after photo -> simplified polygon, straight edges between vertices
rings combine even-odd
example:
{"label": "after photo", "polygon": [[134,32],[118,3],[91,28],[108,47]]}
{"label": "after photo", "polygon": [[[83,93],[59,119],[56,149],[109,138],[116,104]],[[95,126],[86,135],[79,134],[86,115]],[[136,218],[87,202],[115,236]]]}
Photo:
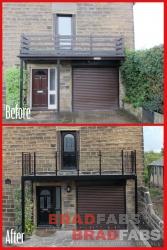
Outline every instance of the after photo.
{"label": "after photo", "polygon": [[49,2],[41,3],[9,3],[3,3],[3,118],[4,123],[101,123],[114,124],[150,123],[163,124],[163,64],[164,58],[163,35],[163,3],[114,2],[106,3],[53,3]]}
{"label": "after photo", "polygon": [[88,246],[133,247],[137,246],[148,247],[163,246],[163,190],[164,184],[163,179],[164,167],[163,160],[164,156],[163,143],[163,127],[157,126],[116,126],[100,127],[92,126],[58,127],[32,126],[24,127],[3,127],[3,190],[4,194],[3,207],[3,238],[4,246],[50,247],[67,246]]}

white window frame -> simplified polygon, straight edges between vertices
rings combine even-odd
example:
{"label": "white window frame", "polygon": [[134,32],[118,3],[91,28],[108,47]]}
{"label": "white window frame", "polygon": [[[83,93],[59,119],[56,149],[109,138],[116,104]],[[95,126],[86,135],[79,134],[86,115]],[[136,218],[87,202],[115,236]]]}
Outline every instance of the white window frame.
{"label": "white window frame", "polygon": [[[48,109],[57,109],[57,105],[58,107],[57,102],[58,98],[57,97],[58,90],[57,77],[57,68],[53,67],[49,67],[51,68],[48,68]],[[50,70],[53,69],[55,70],[55,90],[50,90]],[[55,104],[51,105],[50,102],[50,95],[53,94],[55,95]]]}

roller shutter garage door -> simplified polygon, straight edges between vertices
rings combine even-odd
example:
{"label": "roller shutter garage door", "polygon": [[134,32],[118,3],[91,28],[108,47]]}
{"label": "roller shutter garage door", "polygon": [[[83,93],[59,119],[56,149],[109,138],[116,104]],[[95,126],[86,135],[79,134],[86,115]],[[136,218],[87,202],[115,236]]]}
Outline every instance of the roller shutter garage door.
{"label": "roller shutter garage door", "polygon": [[104,68],[93,67],[79,68],[75,67],[77,68],[73,68],[73,111],[85,111],[108,110],[113,110],[118,108],[119,96],[119,73],[118,68],[112,68],[108,67]]}
{"label": "roller shutter garage door", "polygon": [[[78,186],[77,191],[77,212],[81,217],[83,221],[84,219],[85,214],[93,214],[97,219],[97,214],[105,214],[105,221],[100,223],[101,224],[96,223],[93,225],[84,225],[86,224],[80,225],[78,223],[77,228],[80,229],[122,229],[126,228],[126,225],[120,225],[118,219],[118,215],[121,214],[125,214],[125,186]],[[107,219],[112,214],[114,214],[114,219],[115,217],[118,223],[116,225],[112,223],[108,224],[106,223]]]}

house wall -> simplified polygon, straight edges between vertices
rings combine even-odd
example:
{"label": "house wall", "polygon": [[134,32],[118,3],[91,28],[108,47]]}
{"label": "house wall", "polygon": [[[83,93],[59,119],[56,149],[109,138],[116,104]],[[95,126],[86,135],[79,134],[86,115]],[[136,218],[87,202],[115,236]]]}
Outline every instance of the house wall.
{"label": "house wall", "polygon": [[[124,149],[136,150],[137,154],[137,167],[138,185],[142,185],[143,167],[143,146],[142,127],[116,127],[118,126],[110,127],[78,127],[80,126],[72,127],[61,127],[30,126],[24,127],[18,126],[20,127],[4,127],[3,132],[3,180],[4,180],[3,184],[4,226],[13,226],[14,222],[14,214],[15,210],[13,201],[14,199],[14,191],[16,186],[20,185],[22,168],[21,163],[21,152],[36,152],[37,156],[37,165],[42,170],[46,171],[55,170],[55,152],[58,148],[59,132],[65,130],[78,130],[80,141],[80,153],[83,158],[80,163],[80,170],[100,170],[97,167],[98,162],[97,157],[97,151],[102,150],[102,156],[104,152],[109,152],[114,155]],[[128,181],[126,192],[128,211],[134,211],[134,187],[134,182]],[[120,166],[120,160],[116,158],[110,158],[106,157],[102,162],[106,170],[115,170],[115,166]],[[11,179],[11,184],[5,184],[6,179]],[[70,197],[65,198],[70,202]],[[8,214],[10,214],[10,220],[8,219]],[[74,207],[70,208],[74,210]]]}
{"label": "house wall", "polygon": [[29,34],[53,34],[54,30],[54,24],[53,17],[55,13],[74,14],[76,18],[76,34],[90,36],[90,35],[109,36],[122,35],[125,39],[125,48],[134,49],[134,34],[133,11],[133,3],[60,3],[3,3],[3,61],[4,69],[15,65],[19,65],[20,62],[18,57],[20,45],[20,37],[22,33]]}
{"label": "house wall", "polygon": [[[22,33],[27,34],[47,34],[54,35],[54,18],[55,14],[72,14],[75,16],[76,32],[77,35],[90,36],[124,36],[125,48],[134,49],[134,35],[133,12],[133,3],[55,3],[3,3],[3,68],[3,72],[5,72],[7,68],[20,65],[20,61],[18,57],[20,48],[20,38]],[[72,107],[72,72],[70,64],[64,63],[61,65],[60,80],[60,111],[71,111]],[[124,96],[124,92],[122,84],[120,82],[120,107],[122,107],[122,100]],[[5,104],[5,82],[4,84],[3,91],[4,97],[3,99]],[[28,95],[27,99],[29,103],[30,98]]]}

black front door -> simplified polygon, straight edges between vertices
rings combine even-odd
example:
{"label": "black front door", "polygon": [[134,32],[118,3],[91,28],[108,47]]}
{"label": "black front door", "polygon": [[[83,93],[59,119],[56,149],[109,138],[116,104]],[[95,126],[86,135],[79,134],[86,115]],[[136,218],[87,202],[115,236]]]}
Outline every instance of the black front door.
{"label": "black front door", "polygon": [[[59,187],[37,187],[37,225],[40,226],[49,226],[49,214],[60,214],[61,212],[61,188]],[[59,226],[58,224],[57,226]]]}
{"label": "black front door", "polygon": [[61,154],[62,162],[62,168],[65,169],[69,170],[70,169],[75,169],[77,166],[77,148],[76,137],[76,133],[75,131],[73,132],[62,132],[61,136],[62,146]]}

